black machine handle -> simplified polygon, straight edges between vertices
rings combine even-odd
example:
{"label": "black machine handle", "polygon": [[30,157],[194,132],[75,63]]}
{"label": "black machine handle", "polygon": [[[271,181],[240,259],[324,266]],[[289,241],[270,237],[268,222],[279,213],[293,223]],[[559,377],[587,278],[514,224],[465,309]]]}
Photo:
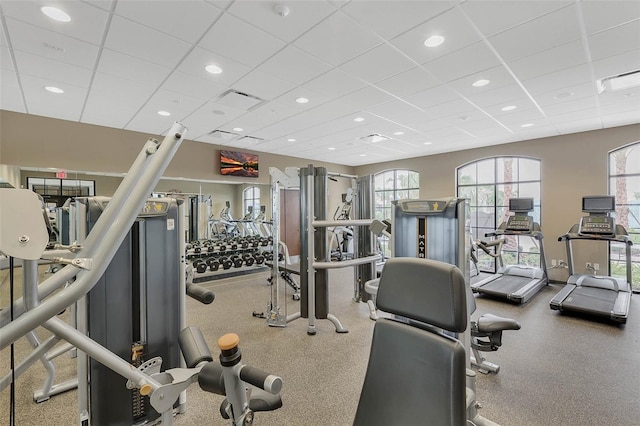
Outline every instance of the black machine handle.
{"label": "black machine handle", "polygon": [[239,377],[243,381],[273,394],[278,394],[282,388],[282,379],[279,377],[266,372],[258,368],[245,365],[240,371]]}

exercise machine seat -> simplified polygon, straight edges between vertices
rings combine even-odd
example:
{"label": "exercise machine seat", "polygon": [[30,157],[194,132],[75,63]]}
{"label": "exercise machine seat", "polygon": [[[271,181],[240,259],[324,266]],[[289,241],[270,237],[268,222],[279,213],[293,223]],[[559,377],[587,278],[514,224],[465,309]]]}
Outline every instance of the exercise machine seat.
{"label": "exercise machine seat", "polygon": [[518,321],[508,318],[498,316],[491,314],[483,314],[477,321],[477,331],[481,333],[488,333],[497,331],[510,330],[519,330],[521,327]]}
{"label": "exercise machine seat", "polygon": [[430,424],[442,426],[451,425],[459,426],[466,424],[466,354],[462,343],[444,332],[462,333],[468,326],[467,299],[464,276],[457,267],[434,260],[411,258],[392,258],[387,261],[381,275],[377,297],[378,308],[396,316],[392,318],[379,318],[375,325],[367,370],[355,418],[354,425]]}

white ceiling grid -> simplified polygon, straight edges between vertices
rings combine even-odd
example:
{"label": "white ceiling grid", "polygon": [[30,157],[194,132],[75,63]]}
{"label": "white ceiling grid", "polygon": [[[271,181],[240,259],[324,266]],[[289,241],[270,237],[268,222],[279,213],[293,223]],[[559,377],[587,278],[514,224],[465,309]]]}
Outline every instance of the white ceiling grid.
{"label": "white ceiling grid", "polygon": [[[598,94],[597,79],[640,69],[640,2],[636,0],[507,1],[457,0],[361,0],[341,1],[321,0],[135,1],[123,0],[73,1],[0,0],[0,109],[156,134],[165,133],[173,121],[182,121],[189,129],[187,138],[201,142],[351,165],[358,165],[636,123],[640,122],[640,88]],[[219,97],[230,89],[264,100],[250,109],[227,106]],[[44,6],[57,5],[72,17],[69,23],[54,22],[39,11]],[[446,38],[442,46],[426,48],[425,39],[436,33]],[[390,139],[374,143],[363,137],[378,133]],[[222,68],[221,74],[209,74],[204,68],[212,63]],[[63,95],[46,92],[44,86],[63,88]],[[485,87],[471,86],[478,78],[491,80]],[[278,2],[289,10],[282,16],[273,9]],[[221,139],[218,130],[237,134],[233,139]],[[517,107],[509,112],[501,109],[509,104]],[[168,117],[156,114],[159,110],[171,113]],[[309,103],[295,102],[303,96]]]}

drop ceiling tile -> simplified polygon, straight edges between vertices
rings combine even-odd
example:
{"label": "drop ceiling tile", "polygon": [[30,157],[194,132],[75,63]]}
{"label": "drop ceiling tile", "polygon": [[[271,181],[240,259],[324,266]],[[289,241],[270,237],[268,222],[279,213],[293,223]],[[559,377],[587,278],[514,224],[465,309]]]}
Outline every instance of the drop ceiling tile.
{"label": "drop ceiling tile", "polygon": [[100,73],[96,73],[82,114],[81,121],[87,123],[103,125],[123,129],[154,92],[156,87]]}
{"label": "drop ceiling tile", "polygon": [[494,46],[500,56],[507,62],[524,57],[577,40],[581,38],[579,22],[575,5],[571,5],[525,23],[514,28],[503,32],[489,38],[489,42]]}
{"label": "drop ceiling tile", "polygon": [[363,109],[383,103],[393,99],[390,95],[372,86],[363,88],[339,98],[342,103],[354,109]]}
{"label": "drop ceiling tile", "polygon": [[0,46],[0,69],[11,71],[15,71],[15,69],[13,61],[11,57],[11,52],[9,48],[5,46]]}
{"label": "drop ceiling tile", "polygon": [[337,68],[329,71],[305,83],[302,87],[310,89],[317,92],[322,92],[332,98],[339,97],[355,91],[367,86],[367,83],[344,72]]}
{"label": "drop ceiling tile", "polygon": [[640,109],[640,87],[635,87],[627,89],[613,92],[603,92],[598,95],[599,101],[601,105],[606,105],[618,103],[622,103],[635,102]]}
{"label": "drop ceiling tile", "polygon": [[522,107],[524,102],[531,103],[525,93],[518,84],[508,85],[474,93],[466,94],[467,98],[476,105],[482,108],[496,106],[498,109],[508,105],[514,105],[517,107]]}
{"label": "drop ceiling tile", "polygon": [[292,84],[299,85],[308,81],[322,74],[332,68],[330,65],[315,58],[301,50],[289,45],[288,47],[279,52],[257,68],[266,73],[282,79]]}
{"label": "drop ceiling tile", "polygon": [[[156,113],[163,108],[163,106],[152,103],[146,103],[131,121],[127,123],[125,129],[135,131],[152,133],[153,134],[160,134],[170,127],[176,121],[181,121],[185,118],[174,114],[171,116],[161,116]],[[187,133],[188,138],[189,133]]]}
{"label": "drop ceiling tile", "polygon": [[39,28],[7,17],[7,29],[12,35],[12,48],[17,51],[22,51],[57,61],[85,68],[92,69],[96,61],[98,53],[98,46],[82,41],[51,31]]}
{"label": "drop ceiling tile", "polygon": [[441,85],[417,93],[409,96],[405,97],[406,101],[420,108],[425,109],[436,105],[454,100],[459,98],[459,95],[454,92],[449,86]]}
{"label": "drop ceiling tile", "polygon": [[272,100],[280,96],[296,87],[295,85],[289,82],[268,74],[260,70],[254,69],[239,80],[233,84],[234,88],[244,93],[249,93],[262,99],[268,100]]}
{"label": "drop ceiling tile", "polygon": [[189,44],[174,37],[162,33],[158,31],[133,22],[118,16],[113,16],[111,23],[109,32],[103,45],[107,48],[169,68],[174,68],[191,48]]}
{"label": "drop ceiling tile", "polygon": [[433,60],[423,65],[425,69],[432,73],[436,78],[443,82],[451,81],[489,69],[493,68],[501,63],[492,51],[488,48],[484,42],[479,42]]}
{"label": "drop ceiling tile", "polygon": [[533,108],[531,108],[518,111],[513,111],[509,114],[505,114],[495,118],[504,125],[511,128],[518,128],[521,124],[534,122],[535,123],[546,119],[538,110]]}
{"label": "drop ceiling tile", "polygon": [[88,88],[92,75],[92,71],[88,69],[72,65],[59,62],[20,51],[15,51],[15,57],[18,68],[22,74],[38,77],[48,80],[76,86]]}
{"label": "drop ceiling tile", "polygon": [[519,1],[515,2],[509,1],[468,1],[461,3],[460,7],[483,34],[485,36],[490,36],[502,31],[512,28],[565,6],[572,2],[566,1]]}
{"label": "drop ceiling tile", "polygon": [[383,44],[374,48],[363,54],[339,66],[339,68],[354,77],[361,79],[370,83],[374,83],[400,73],[416,66],[416,64],[398,51],[387,44]]}
{"label": "drop ceiling tile", "polygon": [[[250,72],[251,68],[228,58],[219,55],[198,47],[195,47],[184,59],[181,64],[177,67],[178,71],[209,81],[217,85],[231,85],[243,76]],[[216,65],[222,69],[221,74],[211,74],[204,69],[209,65]]]}
{"label": "drop ceiling tile", "polygon": [[618,55],[612,56],[596,61],[592,63],[596,79],[606,78],[604,77],[619,75],[629,71],[640,69],[640,49],[636,50],[632,50]]}
{"label": "drop ceiling tile", "polygon": [[605,127],[612,127],[633,124],[640,122],[640,110],[636,109],[634,110],[632,109],[625,112],[617,112],[610,115],[602,115],[602,122]]}
{"label": "drop ceiling tile", "polygon": [[319,58],[326,62],[335,66],[339,65],[369,50],[382,42],[379,38],[374,35],[369,31],[363,28],[341,12],[337,12],[323,21],[293,42],[294,45],[310,54]]}
{"label": "drop ceiling tile", "polygon": [[216,97],[227,89],[227,86],[223,84],[219,84],[213,81],[213,78],[203,78],[182,72],[178,71],[174,71],[164,83],[159,87],[162,89],[182,94],[205,101]]}
{"label": "drop ceiling tile", "polygon": [[602,128],[602,121],[598,118],[583,118],[575,121],[559,122],[554,123],[554,125],[558,131],[564,134],[569,133],[581,132],[589,130],[593,130]]}
{"label": "drop ceiling tile", "polygon": [[353,1],[347,4],[342,10],[355,21],[364,27],[386,39],[394,37],[401,33],[438,15],[454,6],[455,3],[451,1],[399,1],[379,1],[375,2],[363,1]]}
{"label": "drop ceiling tile", "polygon": [[219,54],[238,62],[248,66],[256,66],[269,58],[285,46],[284,42],[252,25],[245,22],[227,13],[225,13],[215,24],[211,30],[205,35],[199,43],[200,47]]}
{"label": "drop ceiling tile", "polygon": [[572,122],[583,120],[587,120],[598,121],[600,116],[599,111],[597,107],[593,106],[592,108],[583,109],[574,111],[560,112],[556,114],[549,115],[549,121],[555,125],[559,123]]}
{"label": "drop ceiling tile", "polygon": [[82,0],[82,1],[91,5],[95,7],[100,8],[107,11],[111,10],[111,7],[113,3],[113,0]]}
{"label": "drop ceiling tile", "polygon": [[103,36],[109,15],[106,11],[97,8],[85,3],[77,1],[71,2],[72,1],[63,2],[57,5],[71,17],[71,21],[66,23],[59,22],[49,18],[40,11],[41,2],[29,1],[2,1],[2,13],[7,17],[13,18],[48,31],[55,32],[79,40],[98,45],[100,44]]}
{"label": "drop ceiling tile", "polygon": [[20,92],[18,82],[15,72],[2,68],[0,71],[0,109],[25,113],[27,112],[23,101],[21,90]]}
{"label": "drop ceiling tile", "polygon": [[625,113],[635,111],[640,111],[640,101],[636,95],[635,97],[631,97],[625,102],[602,102],[601,107],[602,115],[605,116],[618,113]]}
{"label": "drop ceiling tile", "polygon": [[[314,91],[305,87],[298,87],[274,99],[279,104],[285,105],[293,109],[294,111],[301,112],[314,108],[332,99],[331,97],[321,92]],[[309,100],[307,103],[298,103],[296,100],[300,98],[305,98]]]}
{"label": "drop ceiling tile", "polygon": [[623,1],[609,0],[607,1],[589,1],[581,3],[585,26],[587,34],[593,34],[633,20],[640,18],[640,3],[636,1]]}
{"label": "drop ceiling tile", "polygon": [[387,91],[396,96],[400,97],[416,93],[438,85],[439,81],[430,73],[425,70],[422,66],[418,66],[411,69],[384,80],[376,83],[376,87]]}
{"label": "drop ceiling tile", "polygon": [[462,116],[466,116],[475,110],[468,102],[462,99],[456,99],[451,101],[443,103],[427,108],[426,107],[426,111],[430,116],[440,118],[449,117],[455,114]]}
{"label": "drop ceiling tile", "polygon": [[28,110],[30,114],[38,115],[73,121],[78,121],[82,110],[84,100],[87,94],[87,88],[69,85],[64,85],[64,94],[55,94],[44,90],[44,86],[51,85],[62,85],[49,79],[25,75],[21,75],[21,83]]}
{"label": "drop ceiling tile", "polygon": [[564,87],[560,90],[551,91],[543,93],[537,94],[535,98],[537,103],[544,109],[546,106],[553,105],[565,102],[573,102],[577,99],[592,97],[596,94],[596,86],[592,81],[580,84]]}
{"label": "drop ceiling tile", "polygon": [[397,123],[403,123],[422,120],[426,117],[425,112],[409,104],[400,100],[392,100],[392,101],[377,105],[367,109],[367,112],[394,122]]}
{"label": "drop ceiling tile", "polygon": [[160,110],[164,110],[170,112],[174,120],[180,120],[186,116],[191,112],[198,109],[203,105],[203,100],[179,93],[163,89],[159,89],[153,94],[148,103],[156,106]]}
{"label": "drop ceiling tile", "polygon": [[587,65],[581,65],[579,66],[570,68],[559,71],[531,79],[525,80],[522,83],[528,92],[529,91],[534,96],[541,93],[546,93],[552,91],[562,91],[565,87],[572,86],[577,84],[591,81],[591,68]]}
{"label": "drop ceiling tile", "polygon": [[0,20],[0,46],[8,47],[8,42],[6,38],[5,34],[7,34],[5,27],[4,20]]}
{"label": "drop ceiling tile", "polygon": [[207,137],[208,133],[213,131],[241,116],[246,112],[240,111],[224,106],[222,106],[213,102],[208,102],[184,118],[183,122],[189,129],[189,138],[200,141],[212,142],[211,137]]}
{"label": "drop ceiling tile", "polygon": [[[418,63],[422,64],[475,43],[480,40],[481,36],[469,25],[463,13],[458,8],[453,8],[433,18],[413,29],[389,41],[396,47]],[[424,40],[433,35],[441,35],[445,37],[444,43],[439,46],[433,48],[429,48],[424,45]]]}
{"label": "drop ceiling tile", "polygon": [[98,66],[97,71],[117,77],[148,84],[153,85],[159,85],[167,78],[172,69],[167,68],[127,55],[105,48],[102,52]]}
{"label": "drop ceiling tile", "polygon": [[152,28],[192,44],[198,41],[221,13],[220,9],[204,1],[164,1],[154,2],[153,7],[149,8],[149,3],[142,1],[121,1],[116,4],[115,14]]}
{"label": "drop ceiling tile", "polygon": [[591,54],[592,60],[595,61],[629,51],[637,51],[640,47],[640,19],[628,23],[608,30],[597,33],[588,37],[588,43]]}
{"label": "drop ceiling tile", "polygon": [[[504,66],[500,65],[493,68],[473,73],[461,78],[448,82],[448,86],[463,96],[471,96],[490,91],[503,87],[513,86],[516,82],[508,71]],[[481,79],[489,80],[490,83],[484,86],[478,87],[473,86],[474,82]]]}
{"label": "drop ceiling tile", "polygon": [[560,46],[513,61],[508,64],[518,79],[522,80],[526,80],[546,74],[581,65],[586,64],[587,60],[581,39]]}
{"label": "drop ceiling tile", "polygon": [[324,1],[310,0],[312,1],[282,3],[289,9],[289,14],[283,17],[274,11],[274,6],[276,3],[260,1],[237,1],[232,4],[228,10],[229,13],[261,29],[282,40],[291,42],[297,38],[302,34],[335,11],[334,7]]}

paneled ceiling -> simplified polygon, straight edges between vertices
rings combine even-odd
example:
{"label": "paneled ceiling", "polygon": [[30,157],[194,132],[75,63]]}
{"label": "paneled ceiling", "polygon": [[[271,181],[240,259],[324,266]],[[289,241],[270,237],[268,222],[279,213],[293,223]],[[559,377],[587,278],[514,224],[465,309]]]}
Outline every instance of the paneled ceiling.
{"label": "paneled ceiling", "polygon": [[[598,79],[640,70],[640,1],[590,0],[558,1],[395,1],[246,1],[141,1],[119,0],[73,1],[0,1],[1,109],[154,134],[164,134],[175,120],[188,126],[187,139],[238,149],[273,153],[354,166],[616,126],[640,123],[640,88],[598,93]],[[53,21],[40,11],[42,6],[58,6],[72,19],[68,22]],[[425,40],[434,35],[444,36],[444,42],[437,47],[425,47]],[[215,64],[222,72],[213,75],[204,68]],[[60,88],[64,93],[50,93],[45,87]],[[490,80],[484,87],[472,85],[479,80]]]}

